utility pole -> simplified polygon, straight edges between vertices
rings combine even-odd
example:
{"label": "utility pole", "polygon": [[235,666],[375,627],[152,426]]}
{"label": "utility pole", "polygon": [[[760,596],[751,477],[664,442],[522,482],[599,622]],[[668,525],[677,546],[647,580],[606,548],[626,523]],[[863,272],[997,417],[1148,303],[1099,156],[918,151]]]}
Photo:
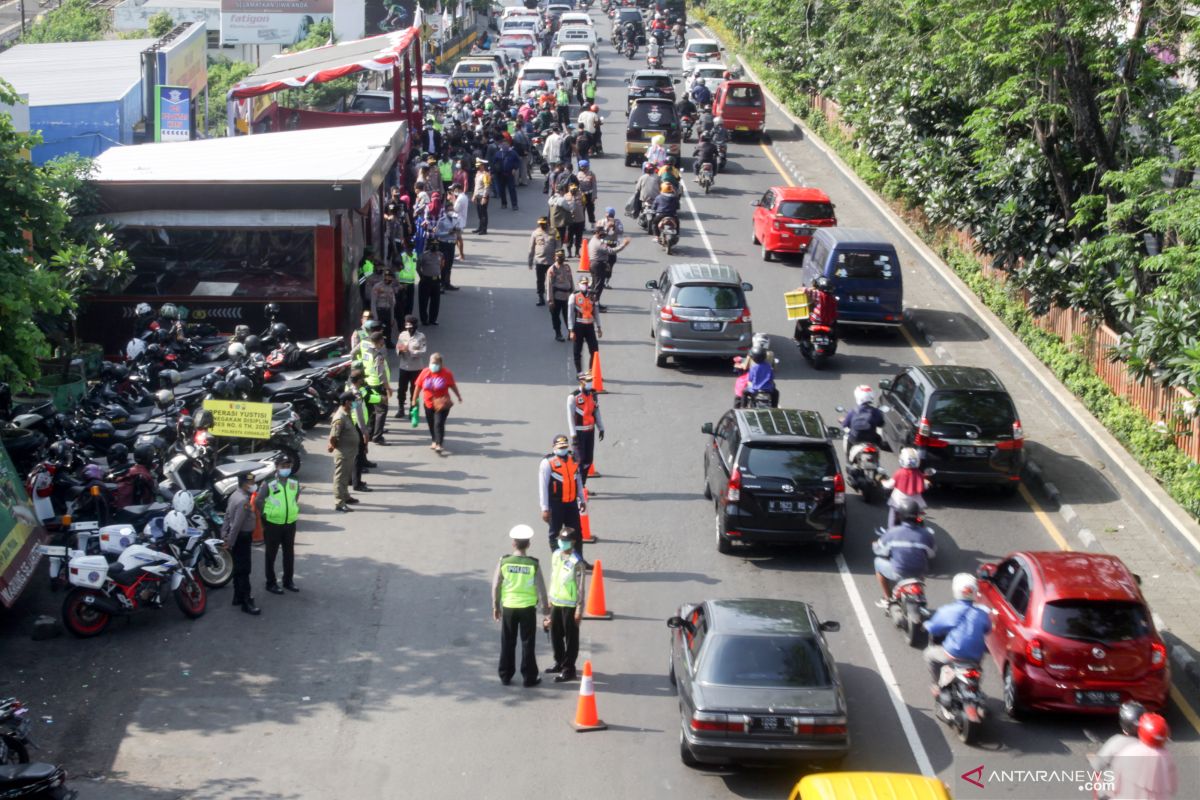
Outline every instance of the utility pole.
{"label": "utility pole", "polygon": [[19,0],[18,7],[21,25],[22,37],[27,32],[26,27],[25,0]]}

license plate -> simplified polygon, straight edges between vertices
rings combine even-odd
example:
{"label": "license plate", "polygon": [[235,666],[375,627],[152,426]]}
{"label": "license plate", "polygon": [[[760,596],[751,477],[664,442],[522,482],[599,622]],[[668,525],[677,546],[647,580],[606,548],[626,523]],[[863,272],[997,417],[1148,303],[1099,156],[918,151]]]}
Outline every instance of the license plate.
{"label": "license plate", "polygon": [[973,458],[988,457],[991,453],[991,447],[987,446],[956,445],[953,450],[956,456]]}
{"label": "license plate", "polygon": [[1084,706],[1118,706],[1121,702],[1121,693],[1117,691],[1104,691],[1087,690],[1074,692],[1077,705]]}
{"label": "license plate", "polygon": [[879,300],[878,296],[868,295],[849,295],[847,299],[851,302],[860,303],[873,303],[877,304]]}
{"label": "license plate", "polygon": [[741,132],[749,131],[750,130],[749,126],[737,126],[736,125],[735,130]]}
{"label": "license plate", "polygon": [[708,321],[701,322],[692,322],[692,329],[698,331],[719,331],[722,326],[722,322]]}
{"label": "license plate", "polygon": [[753,727],[760,730],[772,732],[786,730],[788,726],[785,718],[779,717],[760,717],[754,719],[754,723]]}
{"label": "license plate", "polygon": [[801,501],[795,501],[773,500],[768,502],[768,511],[771,513],[804,513],[807,509],[807,504]]}
{"label": "license plate", "polygon": [[645,137],[650,138],[657,135],[665,135],[665,131],[653,130],[646,130],[642,132],[644,133]]}
{"label": "license plate", "polygon": [[813,337],[813,345],[820,347],[826,347],[830,344],[830,340],[826,337]]}

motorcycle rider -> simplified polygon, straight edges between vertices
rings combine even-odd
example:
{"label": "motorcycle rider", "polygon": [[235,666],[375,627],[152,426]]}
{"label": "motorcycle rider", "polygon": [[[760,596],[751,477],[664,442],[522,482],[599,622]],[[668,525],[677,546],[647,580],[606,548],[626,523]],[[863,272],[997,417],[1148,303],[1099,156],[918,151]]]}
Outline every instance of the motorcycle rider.
{"label": "motorcycle rider", "polygon": [[903,500],[909,499],[917,503],[919,509],[923,512],[926,506],[923,493],[927,485],[926,477],[919,469],[920,457],[916,449],[909,447],[901,448],[898,458],[900,467],[893,475],[882,482],[882,487],[892,491],[888,501],[889,511],[889,527],[896,525],[899,518],[898,508]]}
{"label": "motorcycle rider", "polygon": [[797,343],[808,339],[813,325],[826,327],[834,332],[837,320],[837,299],[833,292],[833,283],[829,278],[823,275],[819,275],[814,280],[811,287],[802,289],[807,297],[808,311],[808,317],[797,321],[796,332],[796,339]]}
{"label": "motorcycle rider", "polygon": [[936,555],[936,543],[931,531],[920,522],[921,508],[912,498],[906,497],[897,503],[896,513],[901,522],[889,528],[873,545],[875,573],[884,597],[876,604],[883,609],[887,610],[895,582],[909,578],[924,579],[928,571],[929,561]]}
{"label": "motorcycle rider", "polygon": [[627,21],[622,27],[621,42],[624,49],[629,52],[636,53],[638,43],[637,40],[637,31],[636,27],[632,21]]}
{"label": "motorcycle rider", "polygon": [[681,119],[686,116],[690,116],[693,120],[696,118],[698,111],[697,107],[689,95],[685,94],[676,102],[675,107],[677,116]]}
{"label": "motorcycle rider", "polygon": [[1114,774],[1115,797],[1148,800],[1164,800],[1175,797],[1178,790],[1178,774],[1173,758],[1165,746],[1170,736],[1170,729],[1164,718],[1157,713],[1149,712],[1141,716],[1138,723],[1138,740],[1124,747],[1113,759],[1111,770]]}
{"label": "motorcycle rider", "polygon": [[680,201],[679,197],[671,183],[663,182],[660,187],[660,192],[651,203],[649,208],[651,216],[648,231],[652,236],[657,236],[660,222],[668,218],[678,219]]}
{"label": "motorcycle rider", "polygon": [[1089,762],[1093,769],[1099,772],[1108,771],[1114,759],[1125,747],[1138,741],[1138,723],[1146,711],[1142,704],[1131,700],[1120,704],[1118,716],[1121,732],[1110,737],[1101,747],[1097,753],[1089,757]]}
{"label": "motorcycle rider", "polygon": [[884,423],[883,414],[873,405],[874,395],[873,389],[868,385],[864,384],[855,388],[854,392],[856,407],[847,412],[841,420],[841,424],[846,431],[845,442],[845,453],[848,460],[852,460],[850,456],[855,445],[868,444],[880,445],[882,440],[878,430]]}
{"label": "motorcycle rider", "polygon": [[931,644],[924,650],[924,656],[929,666],[935,697],[939,692],[938,683],[942,667],[953,661],[980,663],[986,648],[986,635],[990,632],[992,625],[988,612],[983,608],[974,604],[978,589],[977,579],[969,573],[959,573],[952,579],[952,591],[955,601],[939,608],[925,624],[925,628],[934,640],[941,638],[941,644]]}
{"label": "motorcycle rider", "polygon": [[694,82],[689,95],[699,109],[710,108],[712,101],[712,94],[703,78],[699,78]]}
{"label": "motorcycle rider", "polygon": [[660,183],[655,165],[647,161],[643,166],[643,173],[636,182],[630,209],[635,219],[640,217],[643,209],[648,208],[659,194],[660,188]]}
{"label": "motorcycle rider", "polygon": [[751,363],[747,373],[747,381],[744,394],[751,399],[757,392],[767,392],[771,397],[771,408],[777,408],[779,401],[779,392],[775,385],[773,365],[767,355],[767,351],[758,345],[751,349],[749,354]]}
{"label": "motorcycle rider", "polygon": [[657,68],[661,68],[662,62],[661,44],[657,38],[651,38],[648,44],[647,58],[646,59],[648,67],[653,69]]}
{"label": "motorcycle rider", "polygon": [[694,174],[698,177],[701,170],[701,166],[705,163],[711,164],[714,175],[717,169],[719,152],[716,145],[712,143],[712,135],[704,131],[698,138],[698,144],[693,153],[693,162]]}

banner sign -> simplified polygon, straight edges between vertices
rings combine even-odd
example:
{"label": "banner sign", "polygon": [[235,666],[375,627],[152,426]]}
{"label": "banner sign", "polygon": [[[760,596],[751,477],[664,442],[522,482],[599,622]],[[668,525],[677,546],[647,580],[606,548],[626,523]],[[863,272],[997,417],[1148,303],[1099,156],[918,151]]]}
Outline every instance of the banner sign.
{"label": "banner sign", "polygon": [[215,436],[260,439],[269,439],[273,412],[273,403],[263,403],[207,399],[203,403],[203,407],[212,413],[214,418],[214,425],[211,431]]}
{"label": "banner sign", "polygon": [[313,25],[324,19],[332,20],[333,10],[333,0],[220,0],[221,24],[221,45],[254,44],[276,44],[291,45],[303,39]]}
{"label": "banner sign", "polygon": [[178,87],[189,88],[192,98],[197,96],[207,88],[207,43],[206,26],[204,22],[187,23],[183,33],[165,45],[155,53],[157,60],[157,84]]}
{"label": "banner sign", "polygon": [[155,90],[155,142],[172,142],[189,141],[191,137],[191,90],[185,87],[173,86],[158,86]]}
{"label": "banner sign", "polygon": [[11,607],[34,573],[41,556],[35,547],[43,542],[44,533],[29,503],[22,480],[18,475],[5,449],[0,445],[0,601],[7,607]]}

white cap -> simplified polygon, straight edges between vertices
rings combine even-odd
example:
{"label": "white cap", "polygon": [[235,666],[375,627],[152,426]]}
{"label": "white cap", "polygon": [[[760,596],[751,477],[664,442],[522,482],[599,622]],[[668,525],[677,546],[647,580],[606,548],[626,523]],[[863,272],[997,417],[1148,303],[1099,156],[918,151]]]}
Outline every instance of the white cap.
{"label": "white cap", "polygon": [[955,575],[952,581],[952,592],[956,600],[963,600],[974,601],[978,590],[977,579],[972,575],[968,573],[960,573]]}
{"label": "white cap", "polygon": [[528,525],[524,524],[520,524],[513,527],[509,533],[509,538],[515,540],[521,540],[528,541],[533,537],[534,533],[533,529]]}

